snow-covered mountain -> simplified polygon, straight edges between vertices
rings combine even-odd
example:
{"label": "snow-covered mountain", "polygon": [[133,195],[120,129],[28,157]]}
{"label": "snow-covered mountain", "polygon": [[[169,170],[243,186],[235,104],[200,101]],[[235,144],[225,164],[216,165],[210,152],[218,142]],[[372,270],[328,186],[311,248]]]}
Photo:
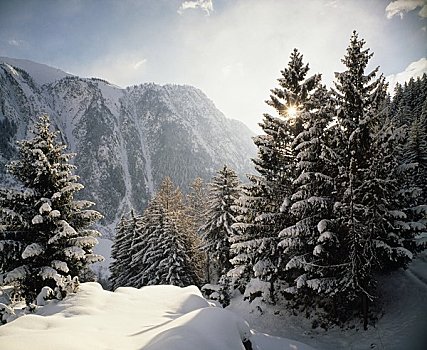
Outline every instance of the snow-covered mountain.
{"label": "snow-covered mountain", "polygon": [[228,164],[242,176],[251,170],[250,158],[256,153],[251,139],[252,133],[247,127],[238,121],[227,119],[206,96],[202,91],[190,86],[144,84],[123,89],[112,85],[102,79],[76,77],[51,67],[24,60],[0,58],[0,179],[4,178],[4,165],[16,155],[15,141],[25,138],[36,116],[47,113],[71,151],[77,154],[73,162],[77,165],[77,173],[85,187],[82,196],[97,203],[97,207],[105,216],[104,225],[113,224],[122,213],[131,207],[141,211],[157,186],[166,175],[184,190],[195,177],[199,176],[207,180],[224,164]]}

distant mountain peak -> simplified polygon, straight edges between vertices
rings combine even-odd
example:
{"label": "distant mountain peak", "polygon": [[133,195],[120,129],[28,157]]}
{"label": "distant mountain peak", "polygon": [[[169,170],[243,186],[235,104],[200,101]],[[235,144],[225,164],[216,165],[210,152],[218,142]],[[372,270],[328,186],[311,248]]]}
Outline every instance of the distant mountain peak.
{"label": "distant mountain peak", "polygon": [[74,76],[59,69],[51,67],[47,65],[39,63],[24,59],[20,59],[5,57],[0,57],[0,63],[4,62],[10,65],[21,69],[27,72],[31,76],[35,83],[36,83],[40,86],[54,82],[68,76]]}
{"label": "distant mountain peak", "polygon": [[0,58],[0,181],[8,179],[5,173],[5,164],[16,156],[15,141],[29,136],[29,131],[36,117],[46,113],[50,115],[52,123],[61,133],[61,138],[77,156],[74,161],[77,166],[77,173],[85,187],[82,192],[83,197],[94,201],[105,217],[104,224],[112,228],[123,213],[132,208],[141,212],[163,178],[169,176],[184,191],[197,176],[208,182],[218,169],[225,164],[229,165],[243,178],[246,173],[252,172],[253,166],[250,160],[257,153],[251,138],[253,134],[244,124],[226,117],[200,89],[186,85],[144,83],[123,89],[115,86],[102,79],[73,76],[55,68],[23,60]]}

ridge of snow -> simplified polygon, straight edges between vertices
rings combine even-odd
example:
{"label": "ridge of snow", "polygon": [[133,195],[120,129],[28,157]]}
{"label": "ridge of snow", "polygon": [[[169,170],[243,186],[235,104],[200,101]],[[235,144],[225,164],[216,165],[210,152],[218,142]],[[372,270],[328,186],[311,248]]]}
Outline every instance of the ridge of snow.
{"label": "ridge of snow", "polygon": [[68,76],[72,76],[72,75],[61,70],[56,68],[51,67],[47,65],[39,63],[24,59],[20,59],[5,57],[0,57],[0,62],[4,62],[8,64],[19,68],[27,72],[39,86],[46,84],[56,81]]}

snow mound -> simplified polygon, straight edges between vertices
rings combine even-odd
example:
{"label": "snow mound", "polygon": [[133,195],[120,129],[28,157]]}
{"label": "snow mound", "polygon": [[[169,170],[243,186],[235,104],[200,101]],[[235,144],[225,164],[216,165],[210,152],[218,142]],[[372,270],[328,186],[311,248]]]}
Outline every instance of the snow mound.
{"label": "snow mound", "polygon": [[226,310],[214,307],[204,299],[196,287],[181,288],[173,286],[151,286],[138,289],[127,287],[119,288],[114,292],[105,291],[98,283],[84,283],[77,294],[71,295],[62,301],[53,301],[42,307],[34,314],[23,316],[12,322],[0,327],[0,348],[12,350],[16,349],[61,349],[65,350],[88,349],[137,349],[158,350],[165,349],[184,350],[201,349],[205,350],[232,349],[245,350],[242,341],[249,338],[251,334],[248,324],[240,317]]}

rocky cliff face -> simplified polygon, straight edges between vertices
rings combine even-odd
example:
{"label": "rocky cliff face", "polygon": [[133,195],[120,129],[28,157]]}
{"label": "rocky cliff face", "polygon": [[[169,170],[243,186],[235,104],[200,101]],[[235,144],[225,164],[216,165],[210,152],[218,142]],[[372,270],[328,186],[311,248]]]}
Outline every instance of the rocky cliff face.
{"label": "rocky cliff face", "polygon": [[122,89],[100,79],[87,79],[69,75],[62,71],[28,61],[0,58],[0,181],[7,181],[3,165],[16,156],[15,141],[27,137],[30,127],[37,116],[43,113],[50,115],[53,124],[61,133],[63,140],[76,155],[74,162],[77,166],[77,173],[85,187],[80,195],[97,203],[97,208],[105,215],[104,224],[112,226],[122,213],[132,207],[139,211],[143,209],[163,177],[170,176],[176,184],[185,190],[190,182],[198,175],[208,181],[217,169],[227,163],[242,176],[253,168],[250,159],[256,152],[251,139],[252,133],[245,125],[234,120],[227,119],[201,91],[191,86],[145,84]]}

